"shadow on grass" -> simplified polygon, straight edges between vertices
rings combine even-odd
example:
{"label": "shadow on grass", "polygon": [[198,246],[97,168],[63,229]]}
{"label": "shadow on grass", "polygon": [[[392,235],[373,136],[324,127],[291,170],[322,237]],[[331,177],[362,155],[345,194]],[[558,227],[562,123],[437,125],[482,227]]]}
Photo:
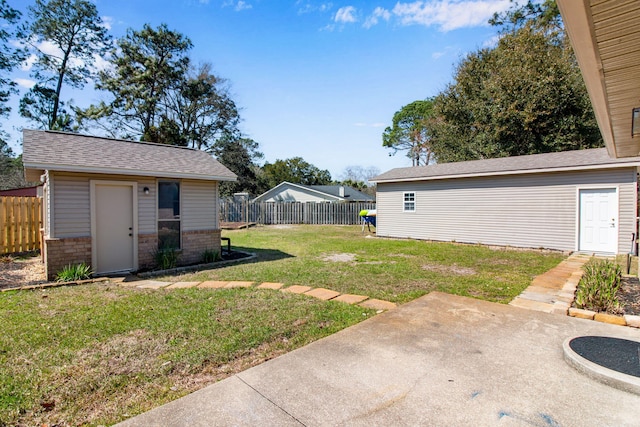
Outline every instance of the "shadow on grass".
{"label": "shadow on grass", "polygon": [[291,258],[294,258],[295,256],[281,251],[276,249],[260,249],[248,247],[235,246],[233,250],[247,253],[251,253],[256,255],[256,257],[247,260],[242,263],[256,263],[263,262],[274,261]]}

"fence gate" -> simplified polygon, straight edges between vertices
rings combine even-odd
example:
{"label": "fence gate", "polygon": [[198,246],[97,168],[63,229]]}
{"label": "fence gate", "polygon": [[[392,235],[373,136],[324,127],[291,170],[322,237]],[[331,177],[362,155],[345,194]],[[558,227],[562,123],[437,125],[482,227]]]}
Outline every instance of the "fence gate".
{"label": "fence gate", "polygon": [[41,241],[40,230],[42,223],[42,199],[35,197],[0,197],[0,254],[5,254],[32,251],[40,248]]}

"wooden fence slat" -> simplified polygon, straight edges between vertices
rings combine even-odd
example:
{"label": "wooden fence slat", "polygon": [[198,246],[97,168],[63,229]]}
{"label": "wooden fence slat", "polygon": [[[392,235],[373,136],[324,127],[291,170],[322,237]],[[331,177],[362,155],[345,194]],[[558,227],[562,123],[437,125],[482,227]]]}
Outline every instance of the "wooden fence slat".
{"label": "wooden fence slat", "polygon": [[375,202],[325,203],[299,203],[254,202],[223,200],[220,207],[220,220],[226,222],[251,222],[268,225],[273,224],[305,224],[328,225],[356,225],[361,224],[360,211],[364,209],[375,209]]}
{"label": "wooden fence slat", "polygon": [[42,222],[42,202],[40,198],[11,196],[12,197],[0,197],[0,254],[6,254],[31,251],[36,250],[40,248],[40,229]]}

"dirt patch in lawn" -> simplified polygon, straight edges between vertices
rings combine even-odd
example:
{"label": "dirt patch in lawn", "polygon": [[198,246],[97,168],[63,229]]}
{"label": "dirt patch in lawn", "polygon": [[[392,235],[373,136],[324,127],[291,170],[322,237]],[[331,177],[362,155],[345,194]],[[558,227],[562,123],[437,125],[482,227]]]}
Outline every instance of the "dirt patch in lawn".
{"label": "dirt patch in lawn", "polygon": [[10,256],[2,256],[0,259],[0,289],[33,285],[46,282],[44,265],[39,256],[35,256],[23,259]]}
{"label": "dirt patch in lawn", "polygon": [[322,259],[323,261],[336,262],[354,262],[356,258],[356,254],[346,253],[340,253],[336,254],[333,254],[324,256]]}
{"label": "dirt patch in lawn", "polygon": [[446,265],[436,264],[430,263],[432,264],[423,264],[421,268],[424,270],[431,271],[444,274],[469,275],[473,275],[478,273],[474,269],[465,267],[459,266],[455,264],[451,265]]}

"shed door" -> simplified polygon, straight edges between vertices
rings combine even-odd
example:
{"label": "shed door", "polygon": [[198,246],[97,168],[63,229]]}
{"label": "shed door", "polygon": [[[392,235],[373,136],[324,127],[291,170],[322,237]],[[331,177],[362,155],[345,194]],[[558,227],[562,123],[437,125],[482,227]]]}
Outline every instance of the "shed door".
{"label": "shed door", "polygon": [[579,250],[583,251],[613,253],[617,253],[618,227],[618,197],[616,188],[610,189],[585,189],[579,191],[579,207],[580,211],[579,218],[580,223],[579,228]]}
{"label": "shed door", "polygon": [[134,241],[133,186],[129,185],[105,184],[96,183],[94,193],[95,200],[93,213],[95,222],[94,245],[95,251],[93,268],[96,273],[104,273],[121,272],[134,270]]}

